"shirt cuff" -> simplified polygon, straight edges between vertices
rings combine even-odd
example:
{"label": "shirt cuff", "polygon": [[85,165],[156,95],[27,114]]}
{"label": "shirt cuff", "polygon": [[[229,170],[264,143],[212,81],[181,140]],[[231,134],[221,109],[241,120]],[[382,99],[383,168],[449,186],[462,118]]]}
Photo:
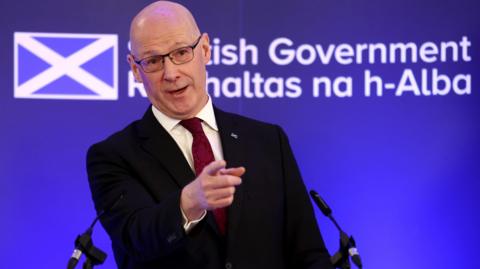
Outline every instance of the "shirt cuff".
{"label": "shirt cuff", "polygon": [[188,219],[181,207],[180,209],[182,214],[183,220],[183,227],[186,233],[187,233],[194,227],[202,220],[203,220],[206,215],[206,210],[204,210],[204,211],[200,217],[201,218],[199,218],[195,220],[188,220]]}

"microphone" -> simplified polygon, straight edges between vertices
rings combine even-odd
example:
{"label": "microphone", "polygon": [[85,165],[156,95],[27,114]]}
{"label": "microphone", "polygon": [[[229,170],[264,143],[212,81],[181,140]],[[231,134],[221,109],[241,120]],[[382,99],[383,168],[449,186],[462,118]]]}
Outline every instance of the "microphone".
{"label": "microphone", "polygon": [[[354,263],[358,268],[362,268],[362,264],[360,256],[358,251],[356,247],[356,244],[352,236],[349,237],[341,228],[333,217],[331,208],[327,204],[315,190],[311,190],[310,195],[319,208],[325,216],[329,218],[334,224],[340,232],[341,244],[341,248],[340,252],[341,252],[343,247],[348,247],[348,254],[351,258]],[[334,265],[340,262],[342,258],[341,253],[337,253],[332,257],[332,262]]]}
{"label": "microphone", "polygon": [[80,259],[84,252],[90,258],[94,260],[94,264],[96,263],[101,264],[106,258],[106,254],[102,251],[94,246],[92,242],[91,237],[93,231],[93,227],[100,218],[114,208],[123,198],[123,193],[121,193],[114,201],[103,209],[99,213],[86,231],[82,234],[77,237],[75,241],[75,248],[69,260],[67,265],[67,269],[71,269],[75,268]]}

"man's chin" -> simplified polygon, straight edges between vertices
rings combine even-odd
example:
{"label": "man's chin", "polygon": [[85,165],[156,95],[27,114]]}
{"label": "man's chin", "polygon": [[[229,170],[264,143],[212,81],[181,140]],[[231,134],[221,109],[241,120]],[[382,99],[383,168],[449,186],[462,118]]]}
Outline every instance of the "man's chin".
{"label": "man's chin", "polygon": [[182,120],[184,119],[194,118],[199,111],[196,111],[193,107],[189,106],[181,107],[178,106],[173,109],[170,110],[171,117]]}

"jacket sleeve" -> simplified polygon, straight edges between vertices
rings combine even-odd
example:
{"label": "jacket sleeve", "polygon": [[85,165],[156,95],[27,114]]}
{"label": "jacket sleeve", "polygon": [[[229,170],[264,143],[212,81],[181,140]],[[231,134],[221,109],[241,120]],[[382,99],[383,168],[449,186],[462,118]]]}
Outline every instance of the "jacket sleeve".
{"label": "jacket sleeve", "polygon": [[122,197],[114,207],[103,215],[100,220],[116,248],[122,250],[134,259],[140,262],[146,262],[166,256],[183,246],[188,239],[182,226],[183,221],[180,209],[180,190],[173,192],[159,201],[155,201],[154,197],[138,178],[135,171],[124,157],[113,145],[104,142],[93,145],[87,152],[87,169],[92,196],[97,213],[114,203],[121,195]]}
{"label": "jacket sleeve", "polygon": [[285,189],[286,232],[287,248],[289,268],[329,269],[333,267],[330,261],[330,256],[325,246],[316,221],[312,205],[295,159],[290,146],[287,136],[281,128],[277,126],[280,139]]}

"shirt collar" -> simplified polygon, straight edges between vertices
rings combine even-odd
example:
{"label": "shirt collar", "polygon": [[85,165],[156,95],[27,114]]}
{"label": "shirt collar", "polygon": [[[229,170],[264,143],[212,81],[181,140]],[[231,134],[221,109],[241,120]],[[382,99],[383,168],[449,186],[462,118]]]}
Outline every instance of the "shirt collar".
{"label": "shirt collar", "polygon": [[[212,102],[210,96],[208,96],[208,100],[206,104],[199,112],[195,117],[199,118],[207,125],[212,129],[218,132],[218,127],[216,121]],[[170,132],[178,125],[181,120],[169,117],[159,110],[152,105],[152,111],[155,117],[160,124],[169,132]]]}

